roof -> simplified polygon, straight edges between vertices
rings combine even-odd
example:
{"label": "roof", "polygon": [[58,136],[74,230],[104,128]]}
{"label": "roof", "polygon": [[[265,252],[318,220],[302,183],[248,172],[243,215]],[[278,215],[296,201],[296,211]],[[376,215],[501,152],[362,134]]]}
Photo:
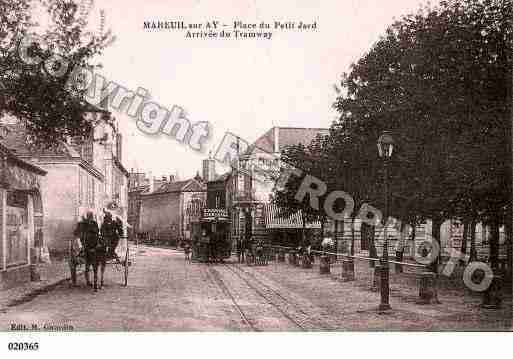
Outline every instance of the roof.
{"label": "roof", "polygon": [[255,141],[248,149],[245,153],[248,154],[254,153],[255,149],[270,153],[275,153],[275,138],[278,138],[278,145],[277,152],[281,152],[285,148],[292,145],[302,144],[306,146],[318,135],[328,135],[330,129],[326,128],[311,128],[289,127],[273,127]]}
{"label": "roof", "polygon": [[[32,156],[34,153],[29,147],[27,143],[26,132],[22,125],[18,124],[5,124],[1,126],[9,133],[1,139],[1,143],[19,156]],[[55,146],[51,148],[37,150],[39,156],[62,156],[68,158],[80,158],[80,154],[71,146],[63,142],[57,142]]]}
{"label": "roof", "polygon": [[40,175],[46,175],[47,171],[29,162],[23,160],[18,157],[14,154],[5,146],[0,143],[0,151],[2,154],[7,156],[8,160],[12,161],[18,166]]}
{"label": "roof", "polygon": [[143,193],[143,195],[149,195],[169,193],[182,192],[206,192],[206,186],[193,179],[189,179],[187,180],[179,181],[167,182],[163,184],[152,192],[150,193]]}
{"label": "roof", "polygon": [[[290,215],[286,216],[282,215],[282,212],[279,207],[272,203],[264,205],[265,224],[266,228],[273,229],[299,229],[303,228],[302,212],[300,210]],[[321,228],[321,225],[319,221],[312,222],[306,222],[305,228]]]}

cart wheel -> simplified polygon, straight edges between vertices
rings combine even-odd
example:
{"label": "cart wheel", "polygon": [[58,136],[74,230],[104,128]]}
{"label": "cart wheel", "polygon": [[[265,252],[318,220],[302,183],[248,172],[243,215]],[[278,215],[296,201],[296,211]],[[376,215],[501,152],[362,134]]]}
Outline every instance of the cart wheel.
{"label": "cart wheel", "polygon": [[129,251],[128,244],[127,246],[124,263],[124,286],[127,286],[128,282],[128,268],[130,263],[129,262]]}

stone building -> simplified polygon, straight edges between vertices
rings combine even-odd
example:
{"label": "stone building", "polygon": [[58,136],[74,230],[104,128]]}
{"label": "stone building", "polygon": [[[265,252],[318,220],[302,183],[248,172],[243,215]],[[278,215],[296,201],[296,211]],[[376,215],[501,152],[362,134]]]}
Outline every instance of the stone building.
{"label": "stone building", "polygon": [[[231,213],[232,231],[232,239],[235,241],[241,237],[250,235],[254,238],[269,238],[275,235],[282,235],[288,237],[299,237],[302,228],[301,215],[292,216],[285,218],[281,218],[277,215],[278,210],[270,201],[270,196],[273,190],[274,184],[273,178],[280,167],[280,155],[282,150],[288,146],[302,144],[306,146],[318,135],[328,135],[328,129],[318,128],[273,127],[261,136],[243,153],[239,155],[239,160],[233,168],[227,182],[227,195],[228,207]],[[306,223],[309,229],[321,227],[318,223]]]}
{"label": "stone building", "polygon": [[154,190],[159,188],[165,183],[175,181],[175,175],[169,175],[169,177],[163,176],[159,179],[155,178],[151,174],[147,175],[143,172],[134,172],[132,169],[129,175],[128,186],[128,205],[127,220],[130,228],[128,233],[132,238],[141,232],[140,225],[140,212],[142,200],[141,199],[141,195],[153,192]]}
{"label": "stone building", "polygon": [[6,147],[0,144],[0,266],[0,289],[5,289],[31,280],[32,269],[36,262],[36,248],[40,248],[44,212],[42,198],[42,188],[41,181],[47,173],[41,168],[21,159]]}
{"label": "stone building", "polygon": [[97,123],[90,135],[85,138],[71,138],[66,142],[56,143],[53,148],[35,151],[27,146],[26,133],[21,122],[12,123],[6,126],[8,134],[0,141],[22,159],[38,166],[48,173],[41,181],[42,199],[45,209],[44,216],[43,245],[48,247],[52,252],[66,252],[76,223],[87,210],[92,210],[100,222],[106,209],[122,219],[123,223],[127,223],[127,195],[128,173],[121,163],[122,137],[115,125],[115,119],[110,118],[110,113],[101,109],[92,109],[87,115]]}
{"label": "stone building", "polygon": [[190,238],[190,229],[188,225],[190,221],[187,209],[191,202],[195,201],[204,203],[206,199],[206,186],[194,178],[181,181],[166,182],[152,192],[145,192],[140,194],[139,231],[149,236],[150,238],[176,245],[179,240]]}

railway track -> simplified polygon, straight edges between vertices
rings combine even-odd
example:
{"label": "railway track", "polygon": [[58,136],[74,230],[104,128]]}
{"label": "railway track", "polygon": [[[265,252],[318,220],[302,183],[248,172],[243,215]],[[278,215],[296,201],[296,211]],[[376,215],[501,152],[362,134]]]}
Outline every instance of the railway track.
{"label": "railway track", "polygon": [[[276,299],[289,307],[293,306],[295,310],[299,312],[307,318],[309,315],[298,308],[291,303],[279,293],[260,280],[250,273],[245,271],[238,267],[227,264],[223,264],[223,267],[227,269],[239,278],[250,288],[281,314],[282,316],[286,318],[298,328],[303,331],[306,331],[307,329],[278,304]],[[252,276],[253,280],[262,288],[258,288],[241,273]]]}
{"label": "railway track", "polygon": [[218,287],[231,301],[233,305],[240,317],[243,323],[253,331],[260,331],[249,319],[244,312],[238,303],[236,299],[220,276],[218,272],[214,269],[212,267],[208,266],[206,270],[207,277],[209,277]]}

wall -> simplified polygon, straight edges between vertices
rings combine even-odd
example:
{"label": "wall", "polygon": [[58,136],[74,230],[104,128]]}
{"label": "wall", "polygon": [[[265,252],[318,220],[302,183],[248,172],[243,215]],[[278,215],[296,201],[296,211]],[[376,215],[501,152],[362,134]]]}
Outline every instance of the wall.
{"label": "wall", "polygon": [[52,251],[67,251],[68,239],[72,238],[72,233],[76,224],[78,199],[78,188],[79,184],[78,175],[78,166],[75,164],[39,164],[41,168],[47,170],[47,175],[41,179],[42,194],[42,198],[44,205],[44,224],[43,234],[44,242]]}
{"label": "wall", "polygon": [[187,225],[190,221],[186,209],[189,203],[195,200],[205,203],[206,202],[207,194],[206,192],[182,192],[181,209],[181,215],[180,234],[185,237],[192,235],[186,233]]}
{"label": "wall", "polygon": [[141,196],[142,200],[140,214],[140,231],[145,232],[155,229],[168,229],[173,224],[179,225],[180,221],[180,193],[166,193],[164,194]]}

